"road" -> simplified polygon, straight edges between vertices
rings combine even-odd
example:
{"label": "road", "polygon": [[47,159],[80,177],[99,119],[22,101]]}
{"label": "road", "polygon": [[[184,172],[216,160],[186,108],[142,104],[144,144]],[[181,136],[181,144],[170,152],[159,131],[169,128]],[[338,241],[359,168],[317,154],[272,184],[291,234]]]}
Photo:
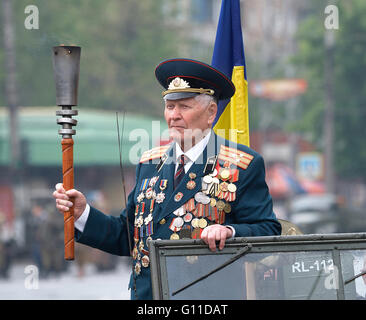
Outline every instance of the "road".
{"label": "road", "polygon": [[71,264],[67,271],[57,276],[53,275],[46,278],[39,278],[36,267],[29,263],[19,263],[12,266],[7,280],[0,279],[0,300],[100,300],[130,300],[130,294],[128,287],[130,272],[130,266],[122,257],[115,270],[111,271],[98,272],[95,267],[91,264],[86,265],[84,277],[79,277],[77,268],[74,262],[70,262]]}

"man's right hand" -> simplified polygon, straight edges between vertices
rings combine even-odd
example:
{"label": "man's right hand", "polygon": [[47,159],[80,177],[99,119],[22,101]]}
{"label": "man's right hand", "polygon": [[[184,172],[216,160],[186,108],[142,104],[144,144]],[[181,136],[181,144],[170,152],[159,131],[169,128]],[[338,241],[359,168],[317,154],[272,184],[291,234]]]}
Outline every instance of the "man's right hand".
{"label": "man's right hand", "polygon": [[[69,211],[74,204],[74,216],[75,222],[79,218],[84,211],[86,207],[87,202],[85,197],[82,193],[75,189],[73,189],[66,191],[65,190],[62,183],[58,183],[55,187],[56,190],[53,192],[53,196],[56,200],[56,208],[62,213]],[[73,201],[72,203],[71,198]]]}

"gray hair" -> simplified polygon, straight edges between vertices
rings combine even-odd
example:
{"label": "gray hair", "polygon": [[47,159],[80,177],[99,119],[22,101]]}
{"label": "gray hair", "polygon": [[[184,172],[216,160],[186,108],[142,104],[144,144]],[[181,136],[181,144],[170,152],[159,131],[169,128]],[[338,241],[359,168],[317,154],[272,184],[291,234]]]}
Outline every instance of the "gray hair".
{"label": "gray hair", "polygon": [[217,104],[216,98],[213,96],[202,93],[194,97],[195,100],[203,106],[205,107],[209,106],[210,103],[213,102]]}

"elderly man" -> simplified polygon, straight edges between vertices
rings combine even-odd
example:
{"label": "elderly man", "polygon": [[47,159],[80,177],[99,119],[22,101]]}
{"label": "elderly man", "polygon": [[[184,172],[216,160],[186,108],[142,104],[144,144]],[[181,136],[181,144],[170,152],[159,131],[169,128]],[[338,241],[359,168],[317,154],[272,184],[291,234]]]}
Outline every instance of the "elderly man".
{"label": "elderly man", "polygon": [[[217,136],[211,129],[217,112],[217,101],[231,97],[235,91],[234,85],[223,73],[204,63],[188,59],[170,59],[160,63],[155,70],[156,77],[164,88],[163,95],[165,103],[164,115],[173,141],[170,145],[157,147],[147,151],[143,154],[136,169],[136,184],[128,199],[126,208],[118,218],[106,215],[87,204],[87,200],[82,193],[76,190],[65,191],[61,184],[57,184],[54,194],[57,209],[62,212],[67,211],[72,204],[69,197],[74,197],[74,208],[76,235],[77,241],[117,255],[132,255],[134,261],[130,284],[132,299],[151,299],[152,297],[147,239],[202,239],[212,251],[223,248],[227,239],[233,237],[272,235],[280,234],[281,226],[273,212],[272,201],[265,180],[264,162],[261,156],[253,150],[243,145],[235,144]],[[133,248],[129,249],[129,242]]]}

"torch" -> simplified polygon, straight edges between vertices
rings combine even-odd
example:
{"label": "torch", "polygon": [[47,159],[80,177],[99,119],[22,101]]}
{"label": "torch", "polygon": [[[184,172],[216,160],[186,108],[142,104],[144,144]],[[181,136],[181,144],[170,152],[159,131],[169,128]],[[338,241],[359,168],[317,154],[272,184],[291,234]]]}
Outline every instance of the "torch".
{"label": "torch", "polygon": [[[71,108],[77,105],[77,98],[81,48],[76,46],[68,46],[60,45],[53,48],[53,65],[56,88],[56,104],[61,107],[61,110],[56,111],[56,115],[62,117],[57,119],[57,123],[63,127],[57,132],[62,136],[61,146],[62,144],[62,160],[63,186],[66,191],[74,188],[73,148],[74,142],[71,136],[77,133],[72,127],[77,125],[77,121],[71,117],[78,115],[78,111]],[[70,210],[64,213],[64,258],[67,260],[74,260],[74,209],[73,206]]]}

